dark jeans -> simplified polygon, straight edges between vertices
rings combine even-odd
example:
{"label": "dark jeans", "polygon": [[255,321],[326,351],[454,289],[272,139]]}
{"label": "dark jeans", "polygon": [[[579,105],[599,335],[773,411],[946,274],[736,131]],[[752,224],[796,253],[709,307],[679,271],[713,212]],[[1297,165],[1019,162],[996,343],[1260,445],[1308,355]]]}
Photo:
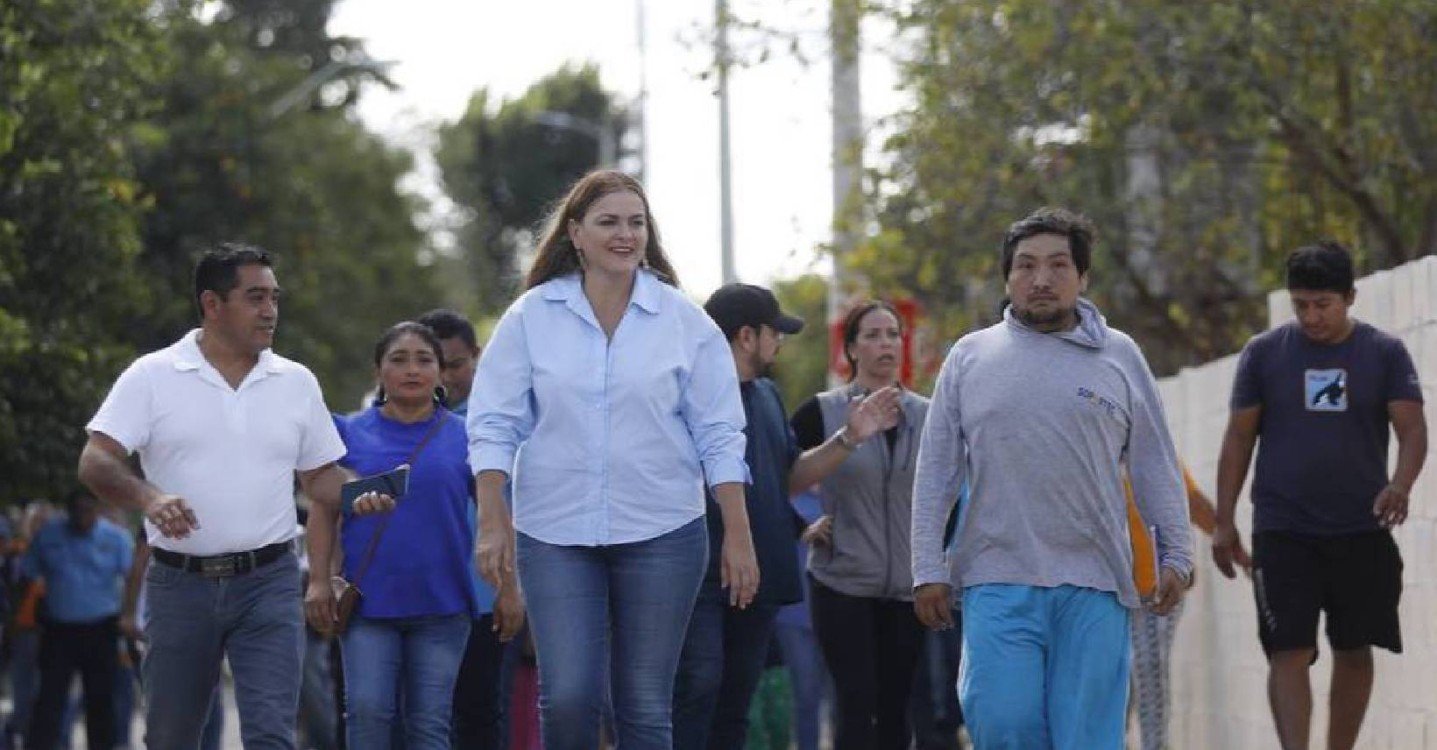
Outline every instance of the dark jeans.
{"label": "dark jeans", "polygon": [[500,695],[500,672],[504,647],[493,630],[494,618],[491,612],[473,622],[455,686],[453,704],[452,747],[468,750],[505,750],[507,743],[502,741],[504,711]]}
{"label": "dark jeans", "polygon": [[117,742],[114,692],[118,669],[118,619],[111,617],[94,623],[74,624],[49,622],[42,629],[38,662],[40,675],[40,685],[24,746],[32,750],[52,750],[58,743],[62,716],[65,710],[71,681],[77,672],[81,675],[84,694],[87,737],[90,750],[110,750]]}
{"label": "dark jeans", "polygon": [[306,627],[306,642],[300,698],[299,725],[303,729],[306,747],[315,750],[335,750],[338,746],[338,714],[335,693],[336,687],[332,676],[329,639]]}
{"label": "dark jeans", "polygon": [[923,629],[909,601],[849,596],[833,590],[811,578],[810,601],[814,630],[835,685],[835,750],[907,750],[911,734],[908,719],[909,699],[923,639]]}
{"label": "dark jeans", "polygon": [[242,743],[247,750],[294,750],[304,643],[299,571],[295,555],[291,553],[247,573],[215,579],[152,561],[147,572],[149,615],[145,628],[150,647],[142,668],[146,707],[146,740],[149,750],[188,750],[199,746],[223,660],[227,657],[233,676]]}
{"label": "dark jeans", "polygon": [[778,608],[771,604],[754,604],[743,610],[729,606],[727,593],[716,580],[706,580],[702,585],[689,625],[679,664],[674,693],[673,729],[675,750],[693,750],[741,748],[746,738],[749,704],[763,671]]}
{"label": "dark jeans", "polygon": [[611,687],[617,745],[624,750],[670,750],[672,746],[672,700],[675,675],[690,615],[707,565],[707,529],[701,517],[669,533],[639,542],[594,547],[551,545],[522,533],[517,536],[518,573],[528,606],[539,666],[541,733],[545,750],[590,750],[597,747],[606,673]]}

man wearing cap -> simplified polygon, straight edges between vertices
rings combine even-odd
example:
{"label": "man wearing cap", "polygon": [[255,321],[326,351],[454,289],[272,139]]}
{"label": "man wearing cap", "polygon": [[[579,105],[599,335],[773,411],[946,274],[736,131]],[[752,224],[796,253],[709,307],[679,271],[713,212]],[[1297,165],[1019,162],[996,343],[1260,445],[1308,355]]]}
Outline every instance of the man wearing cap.
{"label": "man wearing cap", "polygon": [[[764,287],[729,283],[713,293],[704,307],[729,340],[740,383],[745,414],[746,460],[751,476],[745,495],[754,545],[763,579],[751,605],[744,609],[731,607],[720,586],[717,558],[712,559],[691,618],[675,684],[674,711],[674,747],[678,750],[743,747],[749,703],[762,671],[778,608],[802,600],[800,573],[793,549],[804,524],[787,501],[791,483],[813,484],[837,468],[856,444],[887,427],[899,392],[892,388],[875,392],[851,411],[846,430],[800,456],[777,386],[767,377],[785,336],[800,332],[804,321],[783,313],[775,296]],[[709,497],[708,522],[711,550],[720,548],[723,532],[718,509]]]}

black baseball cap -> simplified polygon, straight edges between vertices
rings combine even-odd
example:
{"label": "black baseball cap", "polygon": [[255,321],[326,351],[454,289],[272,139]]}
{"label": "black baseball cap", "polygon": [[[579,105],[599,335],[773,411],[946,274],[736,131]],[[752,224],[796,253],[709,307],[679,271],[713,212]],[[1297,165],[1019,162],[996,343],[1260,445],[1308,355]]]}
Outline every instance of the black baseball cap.
{"label": "black baseball cap", "polygon": [[781,333],[796,334],[804,328],[804,321],[797,317],[785,314],[771,291],[760,286],[738,283],[730,283],[721,287],[713,293],[704,305],[705,310],[720,328],[726,337],[730,339],[744,326],[756,327],[766,325]]}

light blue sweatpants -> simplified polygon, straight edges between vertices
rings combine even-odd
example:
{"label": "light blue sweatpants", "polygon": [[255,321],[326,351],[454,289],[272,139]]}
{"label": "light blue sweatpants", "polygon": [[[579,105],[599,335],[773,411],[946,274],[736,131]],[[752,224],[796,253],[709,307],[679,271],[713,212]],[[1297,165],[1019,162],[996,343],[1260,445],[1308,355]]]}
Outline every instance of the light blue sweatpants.
{"label": "light blue sweatpants", "polygon": [[958,691],[964,714],[976,750],[1102,750],[1123,748],[1130,663],[1129,614],[1113,593],[1065,585],[1054,588],[1004,584],[984,584],[963,590],[963,645]]}

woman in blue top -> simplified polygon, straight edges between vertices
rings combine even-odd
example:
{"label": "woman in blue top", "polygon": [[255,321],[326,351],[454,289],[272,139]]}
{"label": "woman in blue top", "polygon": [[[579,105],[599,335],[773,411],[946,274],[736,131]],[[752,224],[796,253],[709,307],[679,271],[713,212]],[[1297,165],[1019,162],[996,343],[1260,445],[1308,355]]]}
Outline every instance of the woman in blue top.
{"label": "woman in blue top", "polygon": [[[624,750],[669,749],[672,744],[671,704],[676,667],[688,621],[707,562],[704,480],[717,498],[725,525],[721,572],[734,606],[746,607],[758,585],[758,573],[744,505],[744,415],[729,343],[706,313],[678,290],[642,189],[634,179],[615,171],[598,171],[579,179],[549,219],[525,293],[503,315],[480,361],[469,407],[470,462],[477,475],[480,508],[479,569],[495,584],[517,565],[538,653],[542,740],[546,750],[590,750],[598,745],[600,702],[611,693],[618,746]],[[513,476],[513,522],[503,497],[504,483]]]}
{"label": "woman in blue top", "polygon": [[[430,328],[406,321],[389,329],[376,346],[375,359],[380,388],[374,407],[335,421],[348,452],[340,464],[357,475],[370,476],[409,462],[411,468],[407,493],[397,498],[392,512],[361,516],[346,515],[340,537],[344,576],[362,591],[360,604],[341,640],[347,700],[347,741],[350,749],[390,748],[396,722],[402,722],[403,742],[409,750],[450,748],[450,720],[455,679],[464,653],[471,622],[478,614],[472,560],[474,528],[465,511],[473,501],[463,421],[440,406],[438,386],[443,350]],[[316,629],[327,630],[331,623],[321,619],[332,607],[333,593],[325,572],[331,548],[330,534],[314,532],[334,528],[335,510],[316,503],[309,523],[313,574],[305,601]],[[523,619],[513,586],[496,606],[495,619],[509,637]],[[402,694],[403,711],[395,704]]]}

